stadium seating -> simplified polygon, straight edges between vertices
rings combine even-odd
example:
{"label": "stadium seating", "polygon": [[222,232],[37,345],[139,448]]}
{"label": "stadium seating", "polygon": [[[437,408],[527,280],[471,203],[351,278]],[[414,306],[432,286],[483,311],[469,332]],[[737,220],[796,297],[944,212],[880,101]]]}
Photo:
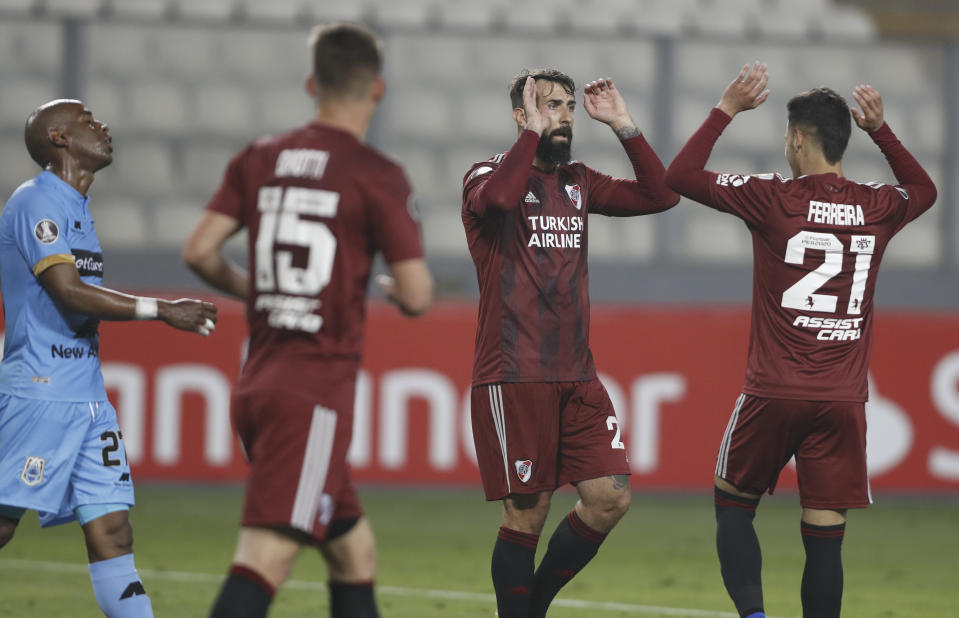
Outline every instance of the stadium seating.
{"label": "stadium seating", "polygon": [[168,15],[171,3],[167,0],[109,0],[106,5],[107,12],[111,15],[121,18],[150,19],[162,19]]}
{"label": "stadium seating", "polygon": [[[785,101],[801,89],[826,83],[847,96],[858,82],[871,82],[885,95],[890,123],[929,168],[941,170],[949,122],[943,104],[943,48],[875,43],[875,30],[862,12],[827,0],[490,0],[482,3],[469,0],[271,0],[0,0],[0,152],[4,157],[0,188],[6,194],[33,170],[19,149],[23,119],[38,102],[62,95],[58,82],[63,70],[78,69],[87,102],[111,126],[117,145],[117,164],[97,187],[97,195],[106,197],[110,225],[97,218],[104,244],[130,246],[145,243],[172,247],[189,219],[184,209],[197,208],[209,198],[230,155],[259,134],[292,128],[309,120],[313,108],[302,87],[310,66],[304,43],[310,23],[334,19],[360,19],[371,22],[385,37],[388,96],[368,135],[372,141],[404,163],[418,195],[431,259],[465,259],[459,215],[461,178],[471,163],[507,149],[515,134],[507,102],[507,81],[520,69],[552,65],[569,73],[580,85],[599,76],[612,76],[627,98],[634,118],[666,162],[698,126],[740,64],[757,58],[770,64],[772,94],[766,107],[729,128],[711,164],[739,171],[787,171],[781,152]],[[665,258],[680,263],[748,263],[749,249],[740,223],[685,204],[672,215],[638,221],[595,221],[590,253],[599,260],[646,262]],[[949,251],[940,239],[941,215],[934,210],[892,246],[886,261],[908,267],[937,265]],[[626,177],[632,173],[608,131],[578,111],[574,155],[601,170]],[[859,179],[893,181],[882,158],[864,136],[853,136],[847,172]],[[80,29],[83,52],[78,58],[65,57],[64,19]],[[163,211],[162,234],[150,235]]]}
{"label": "stadium seating", "polygon": [[150,229],[151,223],[148,214],[139,201],[127,198],[109,198],[97,201],[95,215],[95,223],[99,236],[109,238],[108,252],[113,251],[148,246],[156,242]]}

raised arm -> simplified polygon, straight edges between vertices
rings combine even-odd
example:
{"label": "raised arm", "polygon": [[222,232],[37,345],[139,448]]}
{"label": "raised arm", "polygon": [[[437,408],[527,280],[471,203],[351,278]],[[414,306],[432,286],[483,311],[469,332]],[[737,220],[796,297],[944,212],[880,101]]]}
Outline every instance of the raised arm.
{"label": "raised arm", "polygon": [[189,299],[170,301],[154,298],[133,296],[83,282],[74,263],[57,263],[45,269],[38,275],[39,281],[59,306],[68,311],[80,313],[103,320],[161,320],[173,327],[206,335],[213,331],[217,316],[217,309],[212,303]]}
{"label": "raised arm", "polygon": [[765,65],[757,62],[752,65],[745,65],[736,78],[728,85],[716,107],[711,111],[703,124],[690,138],[671,163],[666,173],[666,182],[668,186],[682,195],[704,204],[711,205],[709,189],[713,178],[712,173],[704,170],[712,149],[719,136],[735,115],[740,112],[756,108],[767,99],[769,92],[765,87],[768,81]]}
{"label": "raised arm", "polygon": [[[537,93],[535,80],[530,76],[524,85],[523,100],[523,109],[514,110],[513,117],[521,131],[516,142],[497,167],[468,198],[470,211],[479,216],[485,215],[488,209],[501,210],[512,210],[518,206],[523,195],[541,135],[549,124],[543,116],[544,112],[537,108]],[[472,178],[467,178],[466,182],[467,186]]]}
{"label": "raised arm", "polygon": [[862,110],[851,108],[851,112],[857,125],[866,132],[884,154],[899,184],[908,194],[911,199],[906,220],[912,220],[932,206],[937,197],[937,190],[932,180],[914,157],[901,143],[884,120],[882,99],[877,90],[870,85],[859,85],[855,89],[852,95]]}
{"label": "raised arm", "polygon": [[635,180],[615,179],[603,175],[596,178],[591,193],[591,211],[611,216],[626,216],[648,214],[665,210],[677,204],[680,197],[665,184],[665,169],[662,163],[631,118],[624,99],[611,78],[603,78],[591,82],[584,87],[584,106],[591,118],[608,125],[623,145],[633,169]]}

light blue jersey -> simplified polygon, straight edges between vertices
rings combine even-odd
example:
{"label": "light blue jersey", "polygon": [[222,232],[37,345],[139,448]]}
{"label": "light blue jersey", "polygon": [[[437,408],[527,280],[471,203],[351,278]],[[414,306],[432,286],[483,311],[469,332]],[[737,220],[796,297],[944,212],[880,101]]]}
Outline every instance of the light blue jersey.
{"label": "light blue jersey", "polygon": [[6,323],[3,360],[0,364],[0,392],[18,397],[51,401],[78,402],[104,401],[106,396],[99,360],[98,319],[61,309],[40,283],[38,277],[44,270],[57,263],[75,263],[82,280],[88,284],[101,285],[103,266],[102,252],[88,207],[88,198],[55,175],[45,171],[19,187],[8,201],[0,218],[0,279]]}
{"label": "light blue jersey", "polygon": [[92,505],[133,505],[133,486],[115,410],[107,401],[98,354],[98,320],[61,309],[38,280],[44,270],[59,263],[75,264],[82,281],[99,286],[102,280],[102,252],[84,196],[54,174],[45,171],[16,189],[0,216],[0,278],[6,321],[4,356],[0,364],[0,510],[17,519],[24,509],[37,509],[44,527],[74,520],[77,508]]}

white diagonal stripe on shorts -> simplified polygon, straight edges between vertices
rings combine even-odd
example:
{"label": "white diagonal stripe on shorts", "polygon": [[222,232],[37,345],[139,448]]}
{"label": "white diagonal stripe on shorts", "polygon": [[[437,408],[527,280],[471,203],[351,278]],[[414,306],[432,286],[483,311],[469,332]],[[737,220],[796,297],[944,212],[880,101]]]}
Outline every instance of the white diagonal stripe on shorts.
{"label": "white diagonal stripe on shorts", "polygon": [[326,481],[333,449],[337,417],[336,413],[319,405],[315,405],[297,487],[290,523],[295,528],[308,532],[312,531],[319,503]]}
{"label": "white diagonal stripe on shorts", "polygon": [[717,462],[715,471],[715,475],[722,478],[726,468],[726,463],[728,456],[728,450],[731,440],[731,436],[735,427],[738,417],[738,413],[743,397],[742,393],[737,399],[729,420],[722,440],[717,458]]}
{"label": "white diagonal stripe on shorts", "polygon": [[501,389],[501,385],[490,385],[489,390],[491,409],[493,419],[501,449],[504,466],[504,471],[507,484],[507,491],[511,493],[511,487],[506,443],[505,420],[505,416],[503,412],[503,407]]}
{"label": "white diagonal stripe on shorts", "polygon": [[738,421],[738,415],[746,394],[741,394],[737,399],[736,404],[732,413],[722,440],[719,453],[717,459],[717,464],[715,474],[721,478],[725,478],[728,460],[728,453],[731,442],[733,432]]}
{"label": "white diagonal stripe on shorts", "polygon": [[496,391],[499,410],[502,439],[502,449],[504,461],[504,469],[506,476],[508,491],[511,491],[511,487],[508,460],[507,447],[507,436],[505,426],[505,408],[502,393],[502,385],[496,385]]}

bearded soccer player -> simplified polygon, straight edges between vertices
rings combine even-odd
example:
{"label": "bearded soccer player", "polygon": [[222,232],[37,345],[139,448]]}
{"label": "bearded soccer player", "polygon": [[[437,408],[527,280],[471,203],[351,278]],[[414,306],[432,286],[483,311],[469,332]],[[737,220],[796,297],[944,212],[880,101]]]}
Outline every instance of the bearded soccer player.
{"label": "bearded soccer player", "polygon": [[[472,422],[477,456],[487,500],[503,500],[504,512],[492,558],[492,576],[500,618],[542,617],[559,589],[588,563],[630,504],[628,459],[610,399],[598,378],[589,346],[589,311],[587,258],[587,213],[629,217],[664,211],[680,200],[664,183],[664,167],[630,118],[624,99],[610,78],[597,80],[585,86],[584,104],[590,117],[608,125],[618,137],[634,169],[636,180],[616,179],[570,160],[576,85],[566,74],[549,69],[520,74],[511,81],[510,98],[519,137],[509,151],[472,166],[464,179],[462,217],[480,285],[479,316],[471,391]],[[539,568],[534,571],[534,554],[555,490],[569,482],[577,488],[579,501],[553,534]]]}
{"label": "bearded soccer player", "polygon": [[[373,590],[375,552],[373,532],[363,513],[345,460],[352,436],[355,383],[362,347],[366,291],[374,255],[381,251],[393,275],[381,282],[389,298],[408,316],[426,312],[431,300],[432,280],[423,257],[418,223],[410,214],[411,190],[401,167],[361,141],[385,91],[380,41],[369,30],[358,25],[334,24],[315,29],[312,39],[313,71],[306,88],[318,100],[314,121],[291,132],[258,140],[234,157],[219,188],[185,248],[183,257],[199,276],[218,289],[246,301],[250,335],[249,353],[233,398],[233,420],[251,467],[240,532],[232,568],[212,611],[213,618],[265,617],[276,589],[285,581],[302,544],[316,546],[328,565],[331,617],[336,618],[372,618],[378,616]],[[223,256],[223,243],[243,226],[249,228],[250,273],[245,272]]]}
{"label": "bearded soccer player", "polygon": [[666,182],[680,193],[699,202],[743,219],[753,236],[754,288],[746,381],[721,442],[715,475],[717,546],[724,583],[741,616],[753,618],[765,616],[761,582],[761,552],[752,521],[762,493],[774,490],[780,470],[795,455],[802,511],[801,534],[807,557],[800,590],[804,617],[833,618],[840,616],[843,581],[841,552],[847,509],[867,507],[871,502],[866,465],[866,423],[867,375],[873,327],[873,298],[880,261],[891,237],[933,205],[937,190],[927,174],[884,122],[880,93],[870,86],[858,86],[852,95],[862,110],[851,110],[857,124],[883,152],[899,184],[857,183],[844,177],[841,162],[851,131],[850,110],[842,97],[829,88],[817,88],[795,95],[787,104],[786,156],[794,178],[771,174],[755,176],[715,173],[704,169],[713,145],[735,114],[760,106],[768,97],[766,67],[757,63],[745,66],[704,122],[669,167]]}
{"label": "bearded soccer player", "polygon": [[84,534],[94,595],[104,614],[111,618],[153,617],[152,606],[135,568],[129,509],[134,503],[132,480],[115,409],[108,400],[100,367],[98,325],[100,320],[159,319],[176,328],[208,335],[214,328],[217,310],[212,304],[193,300],[170,301],[126,295],[101,287],[104,261],[91,214],[88,193],[96,172],[113,162],[113,146],[107,125],[97,120],[81,101],[63,99],[45,103],[29,116],[24,130],[27,151],[43,172],[23,184],[11,195],[0,217],[0,273],[6,329],[0,379],[0,548],[9,543],[26,509],[36,509],[43,527],[78,521]]}

